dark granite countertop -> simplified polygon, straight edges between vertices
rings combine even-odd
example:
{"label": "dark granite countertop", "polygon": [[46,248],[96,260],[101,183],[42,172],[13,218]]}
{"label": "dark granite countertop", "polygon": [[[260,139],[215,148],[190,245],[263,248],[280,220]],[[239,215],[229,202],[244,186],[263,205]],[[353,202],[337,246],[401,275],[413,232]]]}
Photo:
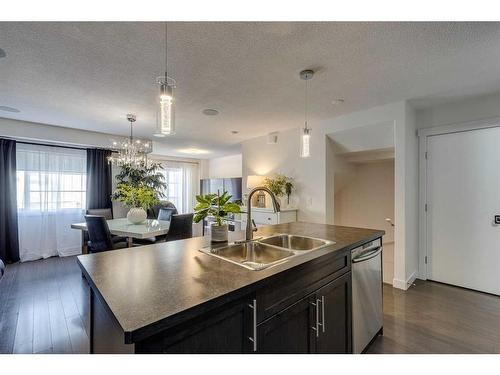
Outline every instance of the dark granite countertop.
{"label": "dark granite countertop", "polygon": [[[200,248],[209,245],[209,237],[201,237],[113,251],[78,256],[78,261],[86,278],[95,292],[105,304],[125,333],[124,339],[126,343],[136,342],[150,334],[152,326],[159,326],[163,328],[177,324],[190,317],[195,309],[215,307],[250,292],[266,279],[281,272],[333,252],[350,249],[382,236],[385,231],[309,223],[296,222],[263,227],[254,236],[285,233],[315,237],[335,241],[334,245],[293,258],[286,262],[264,270],[254,271],[200,252]],[[230,241],[244,238],[244,231],[230,233]]]}

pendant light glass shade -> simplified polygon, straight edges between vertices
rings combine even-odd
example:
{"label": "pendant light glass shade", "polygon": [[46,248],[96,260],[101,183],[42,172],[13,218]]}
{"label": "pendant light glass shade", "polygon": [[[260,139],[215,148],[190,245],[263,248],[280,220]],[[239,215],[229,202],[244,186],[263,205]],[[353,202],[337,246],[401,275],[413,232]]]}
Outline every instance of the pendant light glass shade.
{"label": "pendant light glass shade", "polygon": [[158,77],[157,82],[159,88],[158,99],[158,107],[156,119],[156,130],[153,136],[163,137],[175,134],[175,104],[174,91],[176,83],[174,79],[168,76],[168,23],[165,21],[165,72],[164,76]]}
{"label": "pendant light glass shade", "polygon": [[311,133],[311,129],[307,127],[307,124],[301,131],[301,140],[300,153],[300,157],[305,158],[310,157],[311,155],[310,145]]}
{"label": "pendant light glass shade", "polygon": [[162,137],[175,134],[175,113],[174,98],[175,80],[166,76],[158,78],[159,89],[157,119],[156,130],[154,135],[158,137]]}
{"label": "pendant light glass shade", "polygon": [[300,136],[300,157],[307,158],[311,156],[311,130],[308,126],[308,81],[313,78],[314,71],[310,70],[302,70],[299,75],[302,80],[305,80],[305,96],[304,105],[305,103],[304,114],[305,119],[304,124],[304,128],[301,129]]}

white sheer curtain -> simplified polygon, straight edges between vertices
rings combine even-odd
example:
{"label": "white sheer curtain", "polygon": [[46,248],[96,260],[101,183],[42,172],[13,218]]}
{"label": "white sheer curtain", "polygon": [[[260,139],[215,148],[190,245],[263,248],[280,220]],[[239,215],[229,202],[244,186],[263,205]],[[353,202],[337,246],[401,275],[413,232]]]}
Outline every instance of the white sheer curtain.
{"label": "white sheer curtain", "polygon": [[165,182],[168,184],[166,190],[164,191],[165,197],[164,199],[171,201],[176,207],[179,213],[192,213],[196,202],[195,196],[199,193],[199,165],[195,163],[180,162],[174,161],[159,161],[164,168],[162,171],[165,177]]}
{"label": "white sheer curtain", "polygon": [[81,253],[81,232],[70,228],[72,223],[84,221],[84,211],[86,204],[86,151],[59,147],[32,145],[17,143],[17,185],[18,219],[20,254],[21,261],[35,260],[52,256],[67,256]]}

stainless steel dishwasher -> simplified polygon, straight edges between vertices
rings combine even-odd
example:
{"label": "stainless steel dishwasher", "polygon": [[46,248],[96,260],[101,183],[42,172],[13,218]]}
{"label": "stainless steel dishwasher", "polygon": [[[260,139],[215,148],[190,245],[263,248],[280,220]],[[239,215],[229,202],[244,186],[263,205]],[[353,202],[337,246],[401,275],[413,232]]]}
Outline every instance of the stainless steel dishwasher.
{"label": "stainless steel dishwasher", "polygon": [[367,346],[371,341],[381,330],[383,326],[382,282],[382,248],[381,239],[379,239],[352,250],[351,254],[352,270],[352,298],[353,320],[352,328],[353,332],[353,353],[360,353],[364,351]]}

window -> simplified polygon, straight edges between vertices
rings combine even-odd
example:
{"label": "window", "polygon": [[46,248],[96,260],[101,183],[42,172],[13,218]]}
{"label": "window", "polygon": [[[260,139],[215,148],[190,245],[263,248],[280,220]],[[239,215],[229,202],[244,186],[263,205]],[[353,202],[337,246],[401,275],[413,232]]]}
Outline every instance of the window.
{"label": "window", "polygon": [[17,148],[17,202],[18,210],[51,211],[63,209],[84,209],[86,205],[86,154],[84,150],[76,150],[58,147],[38,146],[19,144]]}
{"label": "window", "polygon": [[52,172],[28,171],[21,171],[17,170],[17,196],[18,210],[40,210],[43,208],[50,210],[81,208],[85,208],[86,190],[86,175],[82,173],[63,173],[59,174]]}
{"label": "window", "polygon": [[164,177],[165,175],[166,188],[164,192],[166,200],[170,201],[178,208],[179,212],[181,211],[182,201],[182,168],[174,168],[168,167],[163,171]]}
{"label": "window", "polygon": [[179,213],[186,213],[193,212],[195,201],[195,197],[199,190],[198,164],[182,162],[160,161],[163,168],[162,172],[165,178],[166,186],[164,193],[165,197],[163,199],[170,201],[175,205]]}
{"label": "window", "polygon": [[22,261],[31,260],[57,255],[61,256],[78,254],[81,250],[80,235],[77,231],[71,229],[71,224],[84,221],[84,211],[86,204],[86,150],[26,144],[18,143],[16,152],[17,174],[17,194],[20,255]]}

